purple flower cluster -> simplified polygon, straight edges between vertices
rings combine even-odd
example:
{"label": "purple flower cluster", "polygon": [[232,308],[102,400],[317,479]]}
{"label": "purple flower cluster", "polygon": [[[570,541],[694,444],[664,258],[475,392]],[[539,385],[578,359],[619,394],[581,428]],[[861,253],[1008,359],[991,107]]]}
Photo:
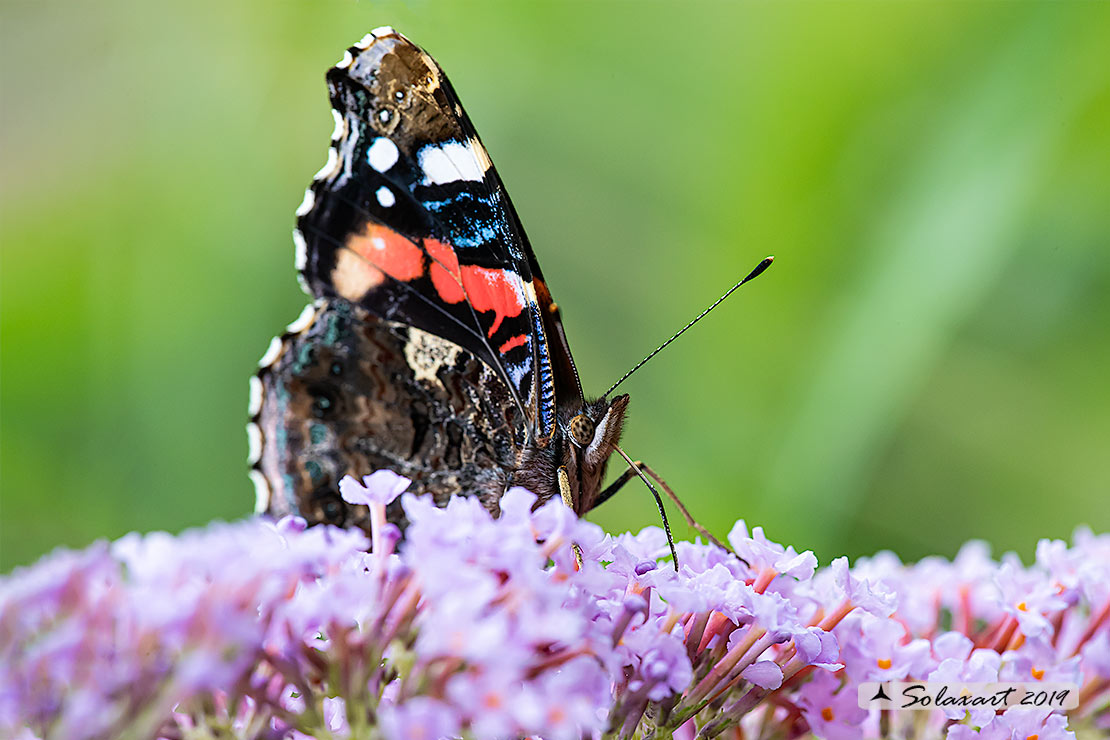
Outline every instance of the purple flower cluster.
{"label": "purple flower cluster", "polygon": [[229,690],[234,693],[264,656],[267,630],[276,625],[278,607],[302,587],[335,577],[367,544],[362,533],[320,528],[291,534],[262,520],[233,525],[219,524],[175,537],[162,533],[126,536],[109,546],[101,543],[80,552],[57,551],[29,569],[17,571],[0,585],[0,737],[12,736],[22,724],[42,738],[144,738],[153,736],[176,708],[183,713],[206,711],[203,705]]}
{"label": "purple flower cluster", "polygon": [[[487,738],[780,737],[863,738],[893,736],[1057,740],[1081,727],[1110,728],[1110,538],[1079,531],[1073,544],[1044,540],[1029,568],[1010,555],[995,563],[981,544],[968,544],[953,561],[929,559],[907,566],[887,552],[850,567],[843,557],[819,571],[813,554],[781,546],[740,521],[727,538],[734,552],[696,543],[678,543],[679,571],[661,563],[670,551],[660,529],[611,537],[553,500],[536,509],[533,494],[510,489],[495,520],[473,499],[454,499],[444,510],[406,493],[401,502],[411,523],[403,541],[384,510],[409,482],[385,470],[362,480],[344,479],[340,492],[349,503],[369,509],[373,547],[360,532],[305,526],[299,519],[249,521],[178,535],[134,535],[80,552],[59,552],[0,581],[0,737],[80,740],[104,738]],[[856,686],[863,681],[1070,682],[1080,686],[1080,706],[1066,714],[1020,708],[892,712],[858,707]]]}

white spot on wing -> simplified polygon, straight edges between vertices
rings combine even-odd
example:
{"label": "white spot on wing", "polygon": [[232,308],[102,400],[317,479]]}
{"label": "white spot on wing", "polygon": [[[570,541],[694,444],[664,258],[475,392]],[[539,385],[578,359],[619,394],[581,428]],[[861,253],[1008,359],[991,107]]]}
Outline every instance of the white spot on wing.
{"label": "white spot on wing", "polygon": [[263,393],[263,386],[261,380],[256,376],[251,376],[249,383],[249,399],[248,412],[249,416],[254,417],[260,412],[262,403]]}
{"label": "white spot on wing", "polygon": [[381,186],[376,192],[376,196],[379,203],[384,207],[390,207],[394,205],[396,201],[396,198],[393,192],[386,186]]}
{"label": "white spot on wing", "polygon": [[315,196],[314,191],[309,187],[305,192],[302,202],[295,211],[295,215],[299,217],[308,213],[313,207],[315,203]]}
{"label": "white spot on wing", "polygon": [[307,246],[303,235],[299,229],[294,229],[292,233],[295,246],[295,268],[299,271],[304,270],[307,264]]}
{"label": "white spot on wing", "polygon": [[248,464],[253,465],[259,461],[262,453],[262,438],[261,431],[258,425],[253,422],[249,422],[246,427],[249,445],[248,458],[247,460]]}
{"label": "white spot on wing", "polygon": [[[506,369],[514,387],[519,388],[522,384],[524,377],[530,369],[530,363],[517,363],[515,364],[509,364]],[[528,405],[534,406],[535,389],[534,384],[530,391]]]}
{"label": "white spot on wing", "polygon": [[299,317],[287,326],[287,331],[291,333],[298,334],[302,332],[310,326],[315,318],[315,308],[314,304],[310,303],[303,308]]}
{"label": "white spot on wing", "polygon": [[396,33],[392,27],[388,26],[382,26],[372,30],[370,35],[380,38],[384,36],[391,35]]}
{"label": "white spot on wing", "polygon": [[366,49],[374,42],[375,38],[373,33],[368,33],[358,42],[354,46],[360,49]]}
{"label": "white spot on wing", "polygon": [[472,181],[482,181],[485,170],[470,145],[450,140],[439,146],[429,145],[420,150],[418,155],[419,163],[424,173],[426,182],[430,184],[444,184],[463,180]]}
{"label": "white spot on wing", "polygon": [[270,345],[258,364],[260,368],[265,368],[271,366],[279,357],[283,349],[280,337],[274,337],[271,341]]}
{"label": "white spot on wing", "polygon": [[346,119],[343,115],[333,108],[331,111],[335,124],[333,132],[331,137],[334,142],[342,138],[346,133]]}
{"label": "white spot on wing", "polygon": [[339,69],[346,69],[350,67],[353,61],[353,57],[349,50],[345,50],[343,58],[335,64],[335,67]]}
{"label": "white spot on wing", "polygon": [[339,171],[340,165],[338,153],[334,147],[329,147],[328,154],[328,158],[325,164],[314,176],[314,180],[319,180],[332,177]]}
{"label": "white spot on wing", "polygon": [[255,513],[261,514],[266,512],[268,508],[271,494],[268,482],[264,475],[258,470],[251,470],[249,475],[255,487],[256,500],[255,509]]}
{"label": "white spot on wing", "polygon": [[367,160],[371,167],[377,171],[383,173],[390,169],[397,161],[399,157],[399,153],[395,144],[389,139],[385,137],[378,137],[373,142],[369,148],[367,154]]}

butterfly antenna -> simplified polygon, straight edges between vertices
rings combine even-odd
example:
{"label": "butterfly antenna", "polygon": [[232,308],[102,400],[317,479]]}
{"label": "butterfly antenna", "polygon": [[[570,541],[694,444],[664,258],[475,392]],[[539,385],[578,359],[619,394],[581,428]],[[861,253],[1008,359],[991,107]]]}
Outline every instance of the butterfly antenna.
{"label": "butterfly antenna", "polygon": [[728,290],[719,298],[685,326],[639,362],[605,392],[602,397],[608,397],[616,388],[641,367],[704,317],[744,284],[757,277],[769,267],[773,261],[773,256],[768,256],[761,261],[747,276],[738,282]]}

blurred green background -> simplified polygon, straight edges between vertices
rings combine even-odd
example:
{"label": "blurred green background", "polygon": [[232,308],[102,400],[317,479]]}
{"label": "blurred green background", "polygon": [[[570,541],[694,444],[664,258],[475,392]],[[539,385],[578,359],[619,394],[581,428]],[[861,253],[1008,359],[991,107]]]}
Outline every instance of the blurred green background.
{"label": "blurred green background", "polygon": [[[429,50],[448,72],[512,193],[564,317],[587,392],[598,393],[770,252],[777,264],[623,386],[633,400],[624,448],[661,472],[705,524],[722,535],[739,516],[823,560],[890,548],[907,558],[953,553],[969,537],[1029,556],[1038,537],[1068,537],[1077,524],[1110,529],[1110,5],[1103,3],[738,2],[419,2],[65,3],[4,1],[0,29],[2,76],[0,570],[26,563],[59,544],[75,546],[134,530],[181,528],[249,513],[254,501],[245,466],[247,380],[264,348],[306,301],[295,283],[290,228],[304,188],[324,158],[332,123],[322,74],[347,47],[375,25],[392,24]],[[592,517],[612,532],[657,522],[648,492],[632,485]]]}

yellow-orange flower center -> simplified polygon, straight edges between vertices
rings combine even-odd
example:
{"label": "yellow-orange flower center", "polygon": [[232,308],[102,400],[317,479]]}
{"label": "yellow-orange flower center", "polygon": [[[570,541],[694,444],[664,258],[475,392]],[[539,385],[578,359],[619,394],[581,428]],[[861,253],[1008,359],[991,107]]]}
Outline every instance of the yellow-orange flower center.
{"label": "yellow-orange flower center", "polygon": [[1041,680],[1045,674],[1044,670],[1033,667],[1031,670],[1031,675],[1037,680]]}
{"label": "yellow-orange flower center", "polygon": [[891,668],[892,664],[892,660],[888,658],[882,658],[877,660],[878,667],[885,670]]}
{"label": "yellow-orange flower center", "polygon": [[1029,610],[1025,601],[1021,602],[1017,605],[1017,609],[1024,612]]}
{"label": "yellow-orange flower center", "polygon": [[821,710],[821,715],[824,720],[830,722],[836,717],[831,707],[827,706]]}

